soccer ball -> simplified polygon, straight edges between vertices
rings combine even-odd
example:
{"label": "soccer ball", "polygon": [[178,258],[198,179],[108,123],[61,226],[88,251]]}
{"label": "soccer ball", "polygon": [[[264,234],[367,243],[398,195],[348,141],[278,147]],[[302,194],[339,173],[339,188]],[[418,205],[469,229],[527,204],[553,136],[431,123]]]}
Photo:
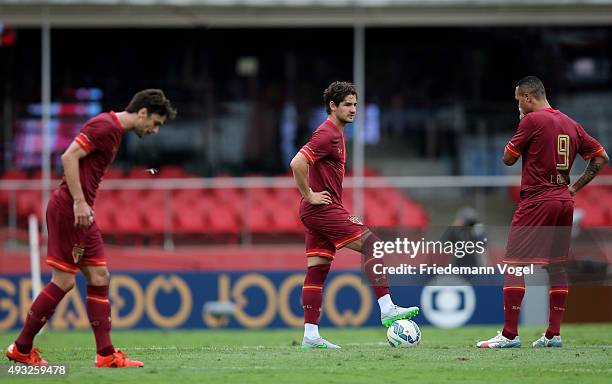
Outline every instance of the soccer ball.
{"label": "soccer ball", "polygon": [[387,329],[387,338],[389,343],[392,347],[403,348],[417,346],[421,339],[421,332],[417,324],[411,320],[397,320]]}

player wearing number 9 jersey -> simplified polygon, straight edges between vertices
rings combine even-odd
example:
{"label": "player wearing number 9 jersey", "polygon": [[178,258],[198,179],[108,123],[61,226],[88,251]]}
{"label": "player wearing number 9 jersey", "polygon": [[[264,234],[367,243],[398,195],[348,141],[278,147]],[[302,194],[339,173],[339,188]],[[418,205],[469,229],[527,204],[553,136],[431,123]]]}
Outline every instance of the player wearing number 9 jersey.
{"label": "player wearing number 9 jersey", "polygon": [[[549,325],[545,334],[533,343],[533,347],[561,347],[560,329],[568,291],[568,279],[564,264],[568,257],[573,216],[573,196],[594,178],[599,171],[608,161],[608,157],[602,145],[585,131],[582,126],[560,111],[552,108],[548,102],[543,84],[537,77],[529,76],[519,81],[515,89],[515,98],[518,102],[520,118],[518,129],[505,148],[503,162],[510,167],[522,156],[522,172],[520,202],[512,220],[504,262],[515,264],[540,264],[546,267],[549,275],[550,286]],[[504,330],[495,337],[477,344],[480,348],[497,348],[520,347],[517,327],[521,305],[525,290],[524,276],[506,275],[504,281]],[[574,184],[570,186],[569,174],[576,155],[580,155],[589,163],[584,173]]]}

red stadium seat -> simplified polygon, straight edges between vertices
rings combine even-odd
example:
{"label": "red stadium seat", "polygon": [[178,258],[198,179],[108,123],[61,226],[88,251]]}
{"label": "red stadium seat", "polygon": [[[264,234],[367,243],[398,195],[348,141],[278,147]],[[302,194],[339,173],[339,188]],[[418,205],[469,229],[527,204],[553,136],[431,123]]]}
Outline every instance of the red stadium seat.
{"label": "red stadium seat", "polygon": [[266,204],[270,202],[273,202],[277,201],[277,197],[276,193],[273,189],[261,188],[254,188],[245,190],[244,195],[245,200],[250,204]]}
{"label": "red stadium seat", "polygon": [[251,205],[245,212],[244,210],[243,220],[248,230],[255,233],[264,233],[270,230],[272,224],[270,211],[264,207],[259,205]]}
{"label": "red stadium seat", "polygon": [[194,234],[204,234],[206,227],[205,218],[206,220],[205,214],[199,210],[196,209],[189,212],[175,212],[174,221],[175,225],[173,229],[175,233]]}
{"label": "red stadium seat", "polygon": [[299,191],[295,188],[281,188],[276,190],[276,199],[283,204],[288,204],[294,207],[298,207],[300,203],[302,197]]}
{"label": "red stadium seat", "polygon": [[16,205],[17,215],[23,217],[27,217],[29,214],[34,213],[40,218],[42,209],[42,196],[41,191],[37,190],[21,190],[16,193]]}
{"label": "red stadium seat", "polygon": [[122,206],[115,207],[116,212],[115,217],[116,233],[130,235],[139,234],[143,234],[144,230],[144,217],[143,213],[138,206],[124,205]]}
{"label": "red stadium seat", "polygon": [[178,190],[174,190],[172,194],[173,203],[178,203],[182,202],[191,203],[195,203],[205,198],[204,190],[200,189],[180,189]]}
{"label": "red stadium seat", "polygon": [[111,209],[95,209],[95,220],[103,235],[112,235],[115,231],[116,226],[115,222],[114,213]]}
{"label": "red stadium seat", "polygon": [[118,168],[110,167],[107,171],[104,176],[104,179],[121,179],[124,177],[124,173],[122,169]]}
{"label": "red stadium seat", "polygon": [[114,198],[118,204],[130,206],[141,205],[148,195],[150,190],[136,189],[124,189],[116,191]]}
{"label": "red stadium seat", "polygon": [[421,206],[415,203],[405,203],[400,207],[399,220],[399,225],[403,227],[414,228],[422,228],[426,226],[428,221],[427,216],[425,212]]}
{"label": "red stadium seat", "polygon": [[[28,180],[28,175],[24,170],[18,169],[8,169],[0,178],[0,180],[13,181],[24,180]],[[10,195],[9,191],[2,190],[0,193],[0,204],[8,209],[8,204]],[[18,192],[14,192],[15,200]]]}
{"label": "red stadium seat", "polygon": [[610,224],[609,209],[605,206],[603,206],[597,202],[593,202],[587,195],[579,192],[575,197],[575,209],[579,209],[583,211],[584,215],[580,226],[589,227],[602,227]]}
{"label": "red stadium seat", "polygon": [[297,205],[290,207],[286,206],[280,206],[275,209],[271,212],[272,225],[271,229],[277,231],[285,233],[301,233],[304,228],[302,223],[299,217],[299,209]]}
{"label": "red stadium seat", "polygon": [[164,166],[159,169],[159,175],[157,175],[161,178],[183,178],[194,177],[194,176],[188,173],[182,168],[178,166]]}
{"label": "red stadium seat", "polygon": [[166,211],[166,207],[162,204],[149,204],[147,205],[143,205],[143,217],[145,226],[144,228],[146,231],[156,235],[165,233],[167,226],[171,227],[170,222],[165,222],[172,220],[172,216]]}
{"label": "red stadium seat", "polygon": [[233,207],[225,205],[219,204],[214,206],[214,208],[205,212],[207,219],[207,223],[209,224],[208,231],[215,234],[238,234],[241,229],[240,222]]}
{"label": "red stadium seat", "polygon": [[397,207],[393,209],[387,206],[372,198],[373,199],[365,199],[365,221],[367,225],[383,227],[392,227],[398,225],[397,212]]}

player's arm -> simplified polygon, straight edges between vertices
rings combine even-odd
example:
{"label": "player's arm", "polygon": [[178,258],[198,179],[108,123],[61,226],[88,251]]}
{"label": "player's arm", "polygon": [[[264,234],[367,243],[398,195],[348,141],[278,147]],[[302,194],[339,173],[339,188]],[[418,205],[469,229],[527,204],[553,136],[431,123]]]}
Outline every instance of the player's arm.
{"label": "player's arm", "polygon": [[569,193],[573,196],[581,189],[594,179],[601,169],[609,162],[609,158],[604,149],[601,153],[599,153],[591,158],[585,170],[581,176],[573,185],[569,187]]}
{"label": "player's arm", "polygon": [[531,127],[530,129],[531,121],[522,111],[519,107],[519,124],[516,132],[514,135],[505,147],[502,159],[505,165],[510,166],[514,165],[520,157],[522,151],[531,137],[535,130]]}
{"label": "player's arm", "polygon": [[64,169],[65,179],[74,202],[73,211],[74,209],[74,225],[77,227],[86,228],[90,226],[94,219],[94,212],[85,199],[80,180],[79,171],[79,160],[88,154],[84,148],[75,139],[61,157]]}
{"label": "player's arm", "polygon": [[507,145],[504,151],[503,156],[503,161],[505,165],[510,166],[514,165],[518,160],[520,156],[521,155],[514,151]]}
{"label": "player's arm", "polygon": [[295,182],[303,198],[309,203],[314,205],[329,204],[331,203],[331,197],[328,191],[317,192],[313,192],[308,185],[308,172],[309,162],[305,155],[300,152],[298,152],[291,161],[290,166],[292,170]]}

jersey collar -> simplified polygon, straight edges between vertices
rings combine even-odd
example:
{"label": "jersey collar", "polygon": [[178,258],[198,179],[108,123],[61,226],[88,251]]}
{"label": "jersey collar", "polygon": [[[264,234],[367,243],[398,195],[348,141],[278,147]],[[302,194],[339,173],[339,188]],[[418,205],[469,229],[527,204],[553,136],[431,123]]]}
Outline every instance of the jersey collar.
{"label": "jersey collar", "polygon": [[341,133],[343,133],[341,129],[333,122],[329,119],[327,119],[326,122],[327,123],[329,124],[336,129]]}
{"label": "jersey collar", "polygon": [[123,132],[125,131],[114,111],[111,111],[109,112],[111,116],[117,125],[121,130]]}

